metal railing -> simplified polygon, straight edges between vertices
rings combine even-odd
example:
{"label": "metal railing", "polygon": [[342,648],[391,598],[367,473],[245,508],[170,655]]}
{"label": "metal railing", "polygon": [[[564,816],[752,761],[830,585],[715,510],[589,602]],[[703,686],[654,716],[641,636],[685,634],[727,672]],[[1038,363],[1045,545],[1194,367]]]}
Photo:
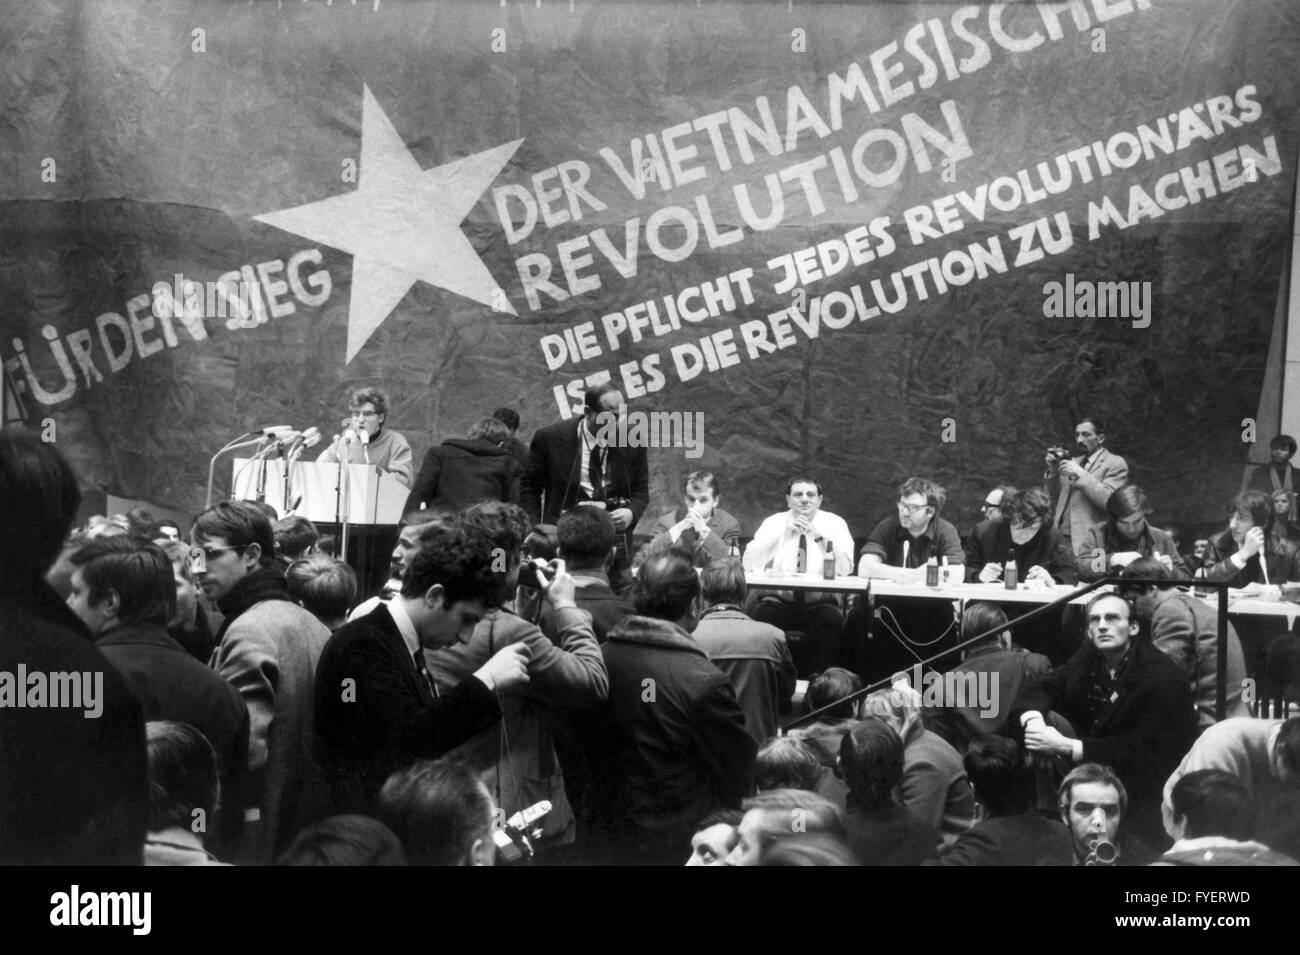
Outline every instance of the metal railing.
{"label": "metal railing", "polygon": [[[1216,721],[1225,719],[1227,700],[1228,617],[1228,582],[1199,580],[1189,582],[1160,579],[1107,576],[1082,586],[1003,624],[946,648],[914,665],[922,667],[971,645],[976,644],[1007,630],[1045,615],[1103,587],[1114,585],[1125,589],[1150,585],[1161,587],[1192,585],[1197,590],[1215,589],[1218,597],[1217,662],[1215,708]],[[816,722],[819,718],[847,702],[852,702],[893,684],[893,674],[847,696],[793,720],[782,728],[781,733]],[[996,595],[992,592],[986,602],[997,603]]]}

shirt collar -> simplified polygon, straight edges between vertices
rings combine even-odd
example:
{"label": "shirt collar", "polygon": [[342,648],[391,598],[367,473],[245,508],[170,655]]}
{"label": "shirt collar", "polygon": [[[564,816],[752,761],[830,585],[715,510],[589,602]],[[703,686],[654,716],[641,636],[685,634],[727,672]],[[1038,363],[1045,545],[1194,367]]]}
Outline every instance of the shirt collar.
{"label": "shirt collar", "polygon": [[406,645],[408,654],[413,657],[420,649],[419,638],[415,627],[405,607],[403,599],[399,596],[387,602],[386,605]]}

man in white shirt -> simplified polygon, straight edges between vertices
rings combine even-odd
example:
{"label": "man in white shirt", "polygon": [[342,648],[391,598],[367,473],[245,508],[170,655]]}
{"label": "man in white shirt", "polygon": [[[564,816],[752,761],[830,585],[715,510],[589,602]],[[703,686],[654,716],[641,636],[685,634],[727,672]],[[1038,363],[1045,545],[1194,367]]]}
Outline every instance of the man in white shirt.
{"label": "man in white shirt", "polygon": [[[834,559],[836,576],[848,575],[853,569],[854,541],[845,520],[821,509],[823,495],[818,481],[798,475],[787,484],[787,509],[764,520],[744,553],[743,566],[750,579],[806,573],[821,575],[828,556]],[[804,646],[792,645],[791,650],[802,673],[838,664],[843,616],[838,597],[830,593],[810,593],[798,596],[788,591],[758,591],[749,611],[752,618],[781,628],[805,633]]]}

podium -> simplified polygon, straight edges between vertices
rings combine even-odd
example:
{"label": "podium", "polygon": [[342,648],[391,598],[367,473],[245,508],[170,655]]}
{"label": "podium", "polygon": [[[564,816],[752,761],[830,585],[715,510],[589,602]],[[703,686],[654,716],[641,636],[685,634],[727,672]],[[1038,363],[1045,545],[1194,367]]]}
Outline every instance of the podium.
{"label": "podium", "polygon": [[285,461],[236,458],[233,462],[231,498],[235,500],[263,500],[275,508],[280,515],[298,514],[318,523],[342,522],[363,525],[394,525],[400,522],[409,489],[390,474],[365,464],[348,464],[344,480],[348,494],[342,500],[339,491],[340,468],[337,463],[295,461],[290,469],[289,498],[286,502]]}

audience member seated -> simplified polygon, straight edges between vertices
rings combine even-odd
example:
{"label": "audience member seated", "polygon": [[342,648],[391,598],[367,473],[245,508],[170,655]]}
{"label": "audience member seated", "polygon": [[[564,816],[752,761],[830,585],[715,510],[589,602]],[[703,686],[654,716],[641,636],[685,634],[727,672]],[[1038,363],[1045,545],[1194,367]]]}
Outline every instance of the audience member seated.
{"label": "audience member seated", "polygon": [[702,567],[715,560],[739,553],[740,525],[735,518],[719,506],[720,492],[716,477],[708,471],[693,471],[686,476],[683,483],[684,504],[673,511],[661,514],[652,530],[653,535],[665,537],[674,544],[679,544],[691,551],[696,567]]}
{"label": "audience member seated", "polygon": [[241,803],[247,771],[250,719],[242,694],[210,669],[197,661],[165,633],[164,623],[174,616],[175,592],[170,561],[157,545],[130,534],[93,539],[71,558],[74,568],[69,606],[89,629],[98,647],[126,681],[140,703],[145,721],[171,721],[192,726],[215,752],[219,762],[221,788],[230,804],[229,811],[208,820],[206,831],[214,834],[214,846],[221,854],[235,853],[243,821]]}
{"label": "audience member seated", "polygon": [[755,764],[755,790],[760,793],[776,789],[799,789],[816,792],[824,770],[816,755],[807,744],[800,739],[788,736],[778,736],[768,740],[759,748]]}
{"label": "audience member seated", "polygon": [[346,814],[327,818],[304,829],[277,862],[277,866],[404,866],[406,862],[401,843],[389,828],[377,820],[362,815]]}
{"label": "audience member seated", "polygon": [[458,684],[439,694],[421,648],[438,648],[466,638],[488,608],[498,601],[502,586],[501,575],[493,572],[493,540],[485,530],[456,521],[436,525],[407,568],[401,595],[334,632],[321,655],[315,686],[315,757],[329,791],[323,795],[327,815],[352,812],[371,814],[384,779],[419,759],[438,758],[501,719],[496,692],[528,682],[526,645],[504,646]]}
{"label": "audience member seated", "polygon": [[[533,623],[497,606],[487,610],[468,636],[426,657],[438,692],[451,692],[504,647],[519,646],[527,662],[528,680],[514,692],[496,694],[502,712],[501,723],[480,731],[449,754],[460,758],[492,786],[494,798],[507,818],[545,798],[553,807],[542,823],[544,840],[571,842],[574,837],[574,818],[552,736],[553,723],[564,713],[596,707],[607,699],[608,679],[589,616],[574,603],[575,585],[561,561],[555,564],[543,596],[551,608],[558,637],[554,643]],[[518,505],[492,501],[474,505],[465,512],[465,523],[482,529],[489,537],[498,570],[504,570],[498,601],[514,592],[520,576],[521,548],[530,526],[526,513]]]}
{"label": "audience member seated", "polygon": [[972,741],[963,761],[977,804],[977,823],[941,852],[938,864],[942,866],[1068,866],[1073,864],[1073,843],[1070,832],[1062,823],[1032,812],[1033,777],[1018,743],[1003,736],[983,736]]}
{"label": "audience member seated", "polygon": [[205,665],[209,663],[216,643],[215,634],[221,623],[220,614],[213,613],[203,606],[189,556],[189,546],[179,541],[155,539],[171,563],[176,596],[176,613],[167,624],[167,633],[193,657]]}
{"label": "audience member seated", "polygon": [[1163,786],[1162,815],[1166,831],[1174,835],[1172,794],[1173,788],[1181,777],[1198,770],[1215,769],[1230,773],[1242,781],[1252,799],[1262,807],[1266,807],[1287,792],[1300,792],[1300,716],[1285,720],[1242,717],[1223,721],[1208,728],[1198,737]]}
{"label": "audience member seated", "polygon": [[144,849],[145,866],[226,865],[205,849],[204,835],[208,830],[210,820],[215,820],[222,795],[217,756],[208,740],[194,727],[179,721],[149,721],[146,725],[149,783],[149,830]]}
{"label": "audience member seated", "polygon": [[917,866],[934,857],[939,840],[937,829],[898,802],[895,795],[902,783],[904,771],[904,750],[898,734],[882,719],[869,717],[856,724],[843,737],[839,754],[841,771],[848,788],[846,816],[847,841],[861,864],[871,866]]}
{"label": "audience member seated", "polygon": [[1289,463],[1297,452],[1297,443],[1293,437],[1280,433],[1270,441],[1270,451],[1271,461],[1254,469],[1248,482],[1248,489],[1262,492],[1270,495],[1274,492],[1281,491],[1286,492],[1290,498],[1287,519],[1294,521],[1300,517],[1295,508],[1296,495],[1300,490],[1300,471]]}
{"label": "audience member seated", "polygon": [[417,866],[492,866],[496,856],[493,832],[498,815],[492,796],[480,778],[467,767],[450,760],[423,760],[393,774],[384,784],[379,795],[378,818],[400,839],[408,865]]}
{"label": "audience member seated", "polygon": [[924,728],[918,703],[910,693],[890,687],[865,696],[860,709],[861,716],[877,716],[898,734],[904,750],[904,767],[901,788],[901,803],[924,822],[937,829],[944,843],[948,844],[973,823],[974,802],[960,756],[955,749],[938,735]]}
{"label": "audience member seated", "polygon": [[1295,494],[1287,491],[1275,491],[1271,494],[1274,510],[1275,534],[1292,546],[1300,545],[1300,525],[1291,519],[1290,515],[1294,507]]}
{"label": "audience member seated", "polygon": [[[1237,496],[1230,506],[1232,514],[1227,530],[1211,540],[1212,558],[1215,562],[1207,574],[1208,580],[1229,582],[1232,586],[1241,588],[1253,583],[1267,583],[1277,586],[1285,582],[1300,581],[1300,558],[1296,549],[1274,533],[1274,511],[1271,499],[1264,492],[1248,491]],[[1263,553],[1264,567],[1259,563]]]}
{"label": "audience member seated", "polygon": [[1128,794],[1123,783],[1110,767],[1094,763],[1082,763],[1066,775],[1058,790],[1058,806],[1062,822],[1069,828],[1073,844],[1074,866],[1146,866],[1155,857],[1151,849],[1127,827]]}
{"label": "audience member seated", "polygon": [[[1005,726],[1012,704],[1022,689],[1051,670],[1052,665],[1048,658],[1012,644],[1012,632],[1006,628],[1007,614],[997,605],[982,601],[968,602],[962,618],[962,638],[966,639],[989,632],[986,638],[967,647],[962,661],[949,672],[953,675],[942,684],[943,694],[936,707],[928,707],[923,715],[928,726],[946,740],[960,753],[964,753],[970,741],[984,735],[1000,733]],[[990,687],[989,707],[980,705],[979,686]]]}
{"label": "audience member seated", "polygon": [[[744,554],[743,567],[749,576],[820,573],[828,553],[833,557],[837,577],[852,573],[854,545],[847,523],[841,518],[820,508],[823,498],[819,482],[799,475],[788,482],[786,493],[788,509],[764,519]],[[802,673],[838,665],[843,617],[839,597],[833,593],[807,592],[800,603],[792,592],[766,590],[752,600],[751,617],[787,631],[802,631],[806,643],[790,648]]]}
{"label": "audience member seated", "polygon": [[839,808],[814,793],[805,790],[777,789],[748,798],[742,804],[744,815],[737,829],[737,841],[726,861],[729,866],[762,866],[768,852],[785,838],[796,838],[805,834],[823,834],[842,841],[845,836],[844,819]]}
{"label": "audience member seated", "polygon": [[427,451],[404,508],[408,512],[425,508],[455,511],[483,501],[519,503],[521,464],[511,453],[511,433],[503,422],[487,417],[475,423],[464,438],[450,438]]}
{"label": "audience member seated", "polygon": [[1257,808],[1246,785],[1234,775],[1218,770],[1201,770],[1182,775],[1171,791],[1174,844],[1153,866],[1296,866],[1300,863],[1254,839],[1257,826]]}
{"label": "audience member seated", "polygon": [[817,758],[824,771],[816,791],[837,805],[844,806],[848,788],[838,773],[840,745],[844,736],[858,719],[858,701],[846,699],[862,689],[862,682],[856,674],[844,668],[831,668],[810,678],[803,703],[805,713],[811,713],[830,707],[816,722],[791,729],[788,735],[806,743]]}
{"label": "audience member seated", "polygon": [[713,810],[698,821],[697,830],[691,839],[691,854],[685,866],[726,866],[728,857],[739,838],[737,828],[744,815],[739,809]]}
{"label": "audience member seated", "polygon": [[744,714],[747,728],[758,745],[776,734],[780,714],[789,711],[796,684],[796,672],[783,631],[769,624],[758,622],[742,612],[748,590],[740,559],[725,558],[709,563],[700,576],[704,608],[692,636],[713,662],[731,681]]}
{"label": "audience member seated", "polygon": [[1105,505],[1109,520],[1090,526],[1082,541],[1075,541],[1075,551],[1081,580],[1093,580],[1117,571],[1142,557],[1154,558],[1172,572],[1174,579],[1190,579],[1191,573],[1183,561],[1172,535],[1149,524],[1148,518],[1152,511],[1147,494],[1131,483],[1120,488],[1110,495]]}
{"label": "audience member seated", "polygon": [[[1012,708],[1011,725],[1023,727],[1026,750],[1061,757],[1069,763],[1099,762],[1112,767],[1125,782],[1130,802],[1130,828],[1154,847],[1164,842],[1158,810],[1160,786],[1196,738],[1196,716],[1187,678],[1165,654],[1138,637],[1140,628],[1127,601],[1112,593],[1092,598],[1086,609],[1089,642],[1066,664],[1055,668],[1041,680],[1022,691]],[[1064,716],[1081,738],[1072,739],[1045,723],[1043,716],[1051,711]]]}
{"label": "audience member seated", "polygon": [[[558,546],[552,544],[550,556],[542,557],[535,531],[525,539],[525,547],[538,558],[548,561],[558,555],[563,560],[575,584],[574,600],[578,607],[590,614],[593,631],[599,643],[604,643],[610,630],[635,610],[632,604],[611,589],[609,574],[615,551],[615,526],[607,511],[601,508],[584,507],[573,509],[561,516],[556,527]],[[554,642],[558,637],[557,617],[548,602],[542,601],[539,623],[542,632]],[[541,599],[534,573],[526,567],[520,581],[532,589],[533,600]],[[522,606],[516,609],[525,617],[531,616]],[[528,540],[534,540],[534,547],[528,548]]]}
{"label": "audience member seated", "polygon": [[285,572],[286,585],[291,598],[315,617],[333,633],[347,622],[348,611],[355,600],[357,592],[357,578],[352,566],[324,555],[314,554],[305,558],[299,558],[288,565]]}
{"label": "audience member seated", "polygon": [[698,820],[714,808],[736,808],[751,789],[756,746],[747,729],[731,683],[690,636],[696,622],[692,614],[700,583],[688,554],[672,551],[651,558],[641,566],[634,588],[635,612],[613,630],[602,650],[609,678],[609,692],[602,737],[592,761],[600,772],[598,806],[604,816],[600,829],[612,841],[618,861],[678,864]]}
{"label": "audience member seated", "polygon": [[[1218,646],[1218,616],[1215,608],[1179,589],[1169,568],[1153,558],[1145,557],[1134,561],[1122,571],[1123,578],[1143,578],[1165,581],[1159,585],[1129,585],[1122,587],[1122,594],[1135,608],[1140,618],[1148,622],[1151,644],[1168,656],[1182,672],[1198,712],[1198,724],[1203,729],[1217,722],[1216,701]],[[1229,622],[1227,637],[1226,694],[1225,718],[1249,716],[1249,710],[1241,697],[1247,674],[1243,654],[1237,632]]]}
{"label": "audience member seated", "polygon": [[245,807],[259,822],[245,828],[245,847],[235,861],[267,864],[286,846],[299,824],[312,767],[312,695],[316,663],[329,633],[321,623],[289,599],[282,571],[273,565],[274,540],[271,522],[248,502],[222,502],[199,515],[190,531],[198,565],[196,576],[206,596],[225,614],[211,666],[243,695],[250,719],[249,753],[250,787]]}
{"label": "audience member seated", "polygon": [[70,673],[82,676],[65,689],[64,706],[0,706],[0,865],[137,865],[141,863],[148,813],[144,726],[139,705],[126,682],[92,644],[86,627],[44,579],[70,530],[81,498],[74,473],[54,445],[18,428],[0,431],[0,673]]}
{"label": "audience member seated", "polygon": [[300,515],[291,515],[276,521],[274,525],[274,534],[277,559],[284,568],[296,560],[310,556],[315,552],[315,547],[320,535],[312,521]]}

